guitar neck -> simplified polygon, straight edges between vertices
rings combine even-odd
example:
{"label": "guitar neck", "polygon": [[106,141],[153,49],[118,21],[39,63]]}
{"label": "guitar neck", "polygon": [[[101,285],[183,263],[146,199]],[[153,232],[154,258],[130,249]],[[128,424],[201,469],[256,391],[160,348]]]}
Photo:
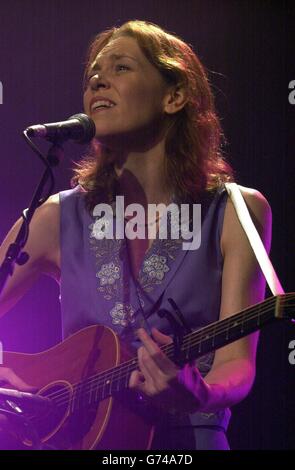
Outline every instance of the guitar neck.
{"label": "guitar neck", "polygon": [[[295,293],[289,293],[272,297],[250,307],[221,321],[214,322],[198,330],[184,336],[181,345],[180,350],[181,362],[184,364],[215,350],[260,329],[265,326],[279,319],[294,318],[295,306]],[[88,402],[101,400],[128,388],[129,380],[132,371],[138,369],[138,364],[137,357],[134,358],[100,374],[95,378],[91,377],[91,387],[87,383],[90,379],[84,380],[88,396]],[[161,349],[171,360],[175,360],[175,346],[172,344],[161,347]]]}
{"label": "guitar neck", "polygon": [[[260,329],[274,321],[281,318],[280,314],[281,310],[281,306],[278,298],[271,298],[271,299],[252,306],[226,319],[212,323],[207,326],[185,336],[181,348],[182,358],[182,362],[186,363],[224,346]],[[172,360],[174,353],[174,348],[169,346],[165,352]]]}

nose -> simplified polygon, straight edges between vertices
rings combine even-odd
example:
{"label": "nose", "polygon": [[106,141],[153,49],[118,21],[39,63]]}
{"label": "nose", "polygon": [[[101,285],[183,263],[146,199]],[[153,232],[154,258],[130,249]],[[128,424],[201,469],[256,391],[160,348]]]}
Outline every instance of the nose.
{"label": "nose", "polygon": [[92,90],[95,91],[102,87],[103,88],[107,88],[109,87],[109,83],[101,74],[97,73],[91,77],[89,81],[89,85]]}

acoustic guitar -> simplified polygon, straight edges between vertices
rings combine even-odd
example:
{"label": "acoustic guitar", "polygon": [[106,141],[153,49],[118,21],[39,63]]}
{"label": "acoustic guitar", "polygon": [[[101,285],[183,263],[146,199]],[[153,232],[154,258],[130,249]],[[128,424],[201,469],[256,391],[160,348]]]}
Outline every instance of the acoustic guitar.
{"label": "acoustic guitar", "polygon": [[[37,388],[37,396],[47,397],[52,405],[47,413],[32,417],[32,423],[37,431],[44,448],[73,449],[118,449],[148,449],[151,444],[157,412],[145,404],[135,392],[127,388],[131,372],[138,368],[136,354],[129,351],[109,327],[94,325],[83,329],[56,346],[37,354],[25,354],[10,352],[3,352],[3,366],[11,368],[26,382]],[[294,319],[295,303],[295,292],[271,297],[245,309],[224,320],[215,322],[184,336],[181,346],[181,359],[183,364],[228,344],[257,330],[274,321],[285,319]],[[169,344],[161,347],[164,353],[173,360],[175,356],[174,344]],[[26,445],[31,446],[31,442],[27,440]]]}

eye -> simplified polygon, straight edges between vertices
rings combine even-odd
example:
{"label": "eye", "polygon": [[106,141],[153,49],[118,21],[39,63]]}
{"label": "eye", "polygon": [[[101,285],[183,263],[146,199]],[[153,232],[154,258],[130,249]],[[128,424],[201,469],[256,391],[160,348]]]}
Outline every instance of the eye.
{"label": "eye", "polygon": [[95,74],[94,72],[93,74],[87,75],[84,80],[84,90],[87,89],[92,78],[93,76],[94,78]]}
{"label": "eye", "polygon": [[116,67],[116,71],[129,70],[130,70],[130,67],[124,64],[117,64]]}

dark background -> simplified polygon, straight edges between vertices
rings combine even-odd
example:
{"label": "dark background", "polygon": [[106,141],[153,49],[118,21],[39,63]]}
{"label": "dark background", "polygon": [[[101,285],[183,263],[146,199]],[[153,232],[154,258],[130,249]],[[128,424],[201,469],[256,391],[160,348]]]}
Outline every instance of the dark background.
{"label": "dark background", "polygon": [[[226,150],[240,184],[258,189],[266,196],[273,210],[273,237],[271,257],[286,291],[295,291],[294,260],[294,164],[294,124],[295,106],[288,103],[288,83],[295,79],[294,52],[293,45],[294,11],[293,2],[281,1],[193,0],[157,0],[153,1],[93,0],[74,1],[64,0],[11,0],[0,4],[0,80],[3,85],[3,102],[0,106],[0,148],[1,170],[0,209],[1,218],[0,235],[2,239],[23,208],[27,206],[42,169],[40,162],[21,138],[21,131],[31,124],[62,120],[75,113],[82,111],[81,83],[85,53],[88,43],[97,32],[130,19],[142,19],[152,21],[177,34],[191,44],[208,70],[216,98],[217,107],[228,142]],[[288,363],[288,344],[295,336],[295,325],[278,323],[262,331],[258,355],[257,377],[252,393],[245,401],[234,408],[229,437],[232,449],[295,449],[293,426],[295,415],[294,378],[295,366]],[[34,352],[47,348],[60,340],[60,322],[57,285],[51,280],[43,277],[13,310],[0,321],[0,338],[6,350]],[[86,150],[69,142],[66,146],[66,157],[56,172],[56,191],[68,188],[72,163]]]}

